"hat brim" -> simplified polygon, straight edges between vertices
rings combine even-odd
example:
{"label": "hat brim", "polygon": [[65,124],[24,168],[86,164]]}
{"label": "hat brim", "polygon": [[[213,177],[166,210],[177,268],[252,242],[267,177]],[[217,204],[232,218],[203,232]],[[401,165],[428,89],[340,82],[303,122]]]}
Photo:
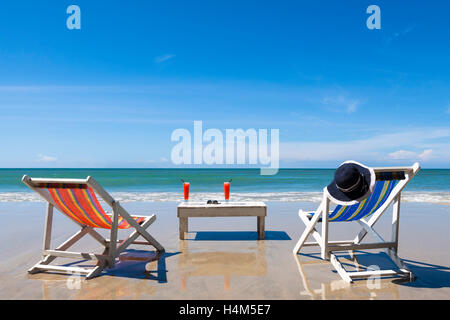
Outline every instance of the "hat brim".
{"label": "hat brim", "polygon": [[369,194],[373,192],[376,177],[373,169],[365,166],[355,161],[347,161],[341,164],[351,163],[355,165],[364,178],[364,183],[367,183],[367,187],[364,191],[358,190],[349,193],[345,193],[338,189],[338,188],[334,179],[326,188],[330,197],[332,201],[338,204],[345,205],[349,205],[354,204],[361,201],[366,198]]}

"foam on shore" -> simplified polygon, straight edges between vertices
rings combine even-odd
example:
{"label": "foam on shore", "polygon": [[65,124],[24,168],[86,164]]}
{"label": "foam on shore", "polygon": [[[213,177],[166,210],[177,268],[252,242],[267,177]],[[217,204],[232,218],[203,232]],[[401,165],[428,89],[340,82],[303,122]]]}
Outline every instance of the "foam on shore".
{"label": "foam on shore", "polygon": [[[253,201],[288,202],[320,202],[322,198],[322,192],[261,192],[259,193],[245,192],[231,194],[231,201]],[[116,199],[122,202],[180,202],[183,198],[182,193],[176,192],[111,192],[112,196]],[[402,201],[409,202],[433,203],[440,204],[450,204],[450,192],[431,192],[407,191],[402,194]],[[29,192],[2,192],[0,195],[0,202],[39,202],[43,200],[37,194]],[[223,199],[223,193],[192,193],[189,200],[198,201],[202,201],[210,199]]]}

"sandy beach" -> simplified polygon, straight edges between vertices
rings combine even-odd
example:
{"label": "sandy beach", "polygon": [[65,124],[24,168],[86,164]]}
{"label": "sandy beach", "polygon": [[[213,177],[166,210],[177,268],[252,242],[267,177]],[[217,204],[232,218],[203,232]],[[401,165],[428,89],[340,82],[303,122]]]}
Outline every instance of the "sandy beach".
{"label": "sandy beach", "polygon": [[[187,241],[178,240],[178,222],[175,202],[143,203],[136,202],[123,204],[129,211],[136,214],[157,214],[157,220],[148,230],[166,247],[166,254],[156,262],[154,248],[147,246],[134,246],[122,255],[115,269],[105,271],[100,277],[87,281],[75,275],[43,274],[29,275],[26,270],[39,260],[43,234],[45,205],[41,202],[0,203],[0,214],[4,220],[0,240],[0,299],[450,299],[450,256],[448,252],[450,216],[450,206],[420,203],[403,203],[401,217],[399,254],[417,277],[414,283],[397,278],[383,279],[375,286],[363,279],[350,285],[342,281],[329,262],[320,261],[318,249],[308,249],[296,258],[291,252],[304,227],[297,215],[299,208],[314,209],[318,203],[268,202],[268,216],[266,220],[266,241],[257,241],[256,218],[199,218],[190,220],[190,230]],[[76,226],[59,212],[54,221],[53,245],[59,244],[77,230]],[[333,223],[331,227],[330,239],[346,239],[353,236],[359,229],[356,223]],[[390,263],[384,254],[373,250],[356,254],[361,264],[385,266]],[[389,234],[390,214],[385,214],[378,224],[378,230],[382,236]],[[86,237],[74,250],[95,251],[97,247],[95,242]],[[53,263],[64,264],[70,262],[60,258]],[[346,254],[340,255],[345,263]]]}

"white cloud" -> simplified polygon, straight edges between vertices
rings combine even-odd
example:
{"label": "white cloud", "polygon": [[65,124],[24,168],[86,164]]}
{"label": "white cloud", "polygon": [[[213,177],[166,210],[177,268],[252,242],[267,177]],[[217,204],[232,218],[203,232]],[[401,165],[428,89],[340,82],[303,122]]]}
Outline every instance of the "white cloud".
{"label": "white cloud", "polygon": [[388,154],[391,159],[398,160],[428,160],[432,158],[433,149],[427,149],[422,152],[422,153],[404,150],[399,150]]}
{"label": "white cloud", "polygon": [[[450,138],[450,129],[428,128],[430,129],[424,129],[394,133],[376,135],[368,138],[343,141],[296,142],[280,143],[280,159],[284,161],[340,161],[351,159],[365,161],[378,161],[405,159],[428,160],[432,158],[441,161],[450,162],[450,142],[445,142],[433,143],[434,139]],[[421,150],[419,151],[405,151],[408,150]]]}
{"label": "white cloud", "polygon": [[37,160],[35,161],[40,162],[53,162],[57,161],[57,158],[52,156],[42,155],[43,154],[38,154],[37,156]]}
{"label": "white cloud", "polygon": [[414,158],[417,157],[417,153],[415,152],[403,150],[399,150],[391,153],[389,153],[389,157],[395,160],[408,159]]}
{"label": "white cloud", "polygon": [[177,55],[173,54],[164,54],[166,55],[159,56],[154,59],[154,62],[159,64],[160,63],[161,63],[175,57]]}
{"label": "white cloud", "polygon": [[421,158],[423,160],[428,160],[432,158],[433,157],[432,152],[433,154],[433,150],[431,149],[426,149],[428,150],[424,150],[420,155],[419,153],[419,158]]}
{"label": "white cloud", "polygon": [[355,112],[361,103],[359,99],[357,99],[349,98],[343,95],[337,95],[339,96],[331,97],[324,97],[321,102],[324,105],[332,107],[338,107],[339,109],[344,108],[347,113],[351,113]]}

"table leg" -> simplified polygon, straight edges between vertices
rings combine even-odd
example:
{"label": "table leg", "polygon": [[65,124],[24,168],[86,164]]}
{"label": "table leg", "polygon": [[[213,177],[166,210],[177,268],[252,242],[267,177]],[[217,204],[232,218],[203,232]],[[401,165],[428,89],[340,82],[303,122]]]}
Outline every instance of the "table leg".
{"label": "table leg", "polygon": [[258,240],[264,240],[265,238],[265,216],[258,216],[257,219],[257,226],[258,236]]}
{"label": "table leg", "polygon": [[179,234],[180,240],[184,240],[185,238],[185,233],[189,232],[188,231],[188,218],[186,217],[180,217],[179,220]]}

